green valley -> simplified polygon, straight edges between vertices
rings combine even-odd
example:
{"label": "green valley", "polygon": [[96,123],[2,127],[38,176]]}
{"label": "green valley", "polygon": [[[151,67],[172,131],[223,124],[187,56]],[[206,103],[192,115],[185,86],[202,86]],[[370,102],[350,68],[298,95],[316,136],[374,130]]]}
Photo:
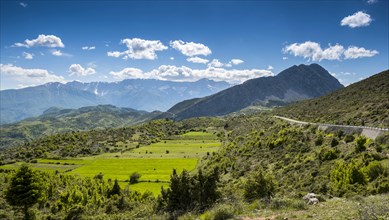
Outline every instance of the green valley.
{"label": "green valley", "polygon": [[[76,159],[39,159],[30,164],[33,169],[72,174],[88,177],[94,177],[100,173],[104,176],[104,179],[119,180],[120,184],[124,189],[129,183],[130,175],[135,172],[140,173],[139,183],[130,186],[130,189],[142,192],[150,191],[156,195],[160,193],[161,186],[167,186],[170,179],[170,175],[173,169],[180,170],[185,169],[189,171],[194,170],[201,161],[201,158],[206,157],[217,151],[221,144],[217,137],[209,133],[201,132],[189,132],[182,135],[173,136],[166,140],[140,147],[127,151],[115,153],[106,153],[95,156],[80,157]],[[12,164],[0,166],[0,169],[15,169],[21,166],[21,162]]]}

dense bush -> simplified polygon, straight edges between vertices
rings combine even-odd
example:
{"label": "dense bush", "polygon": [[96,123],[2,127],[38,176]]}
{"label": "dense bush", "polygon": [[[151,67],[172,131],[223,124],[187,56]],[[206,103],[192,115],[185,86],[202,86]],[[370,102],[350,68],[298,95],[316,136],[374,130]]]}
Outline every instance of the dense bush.
{"label": "dense bush", "polygon": [[171,213],[173,216],[180,215],[188,211],[203,211],[207,208],[214,204],[219,197],[219,193],[217,191],[217,183],[219,180],[219,173],[218,169],[214,169],[213,172],[206,175],[205,176],[201,170],[195,176],[190,176],[188,172],[184,170],[178,175],[174,169],[171,177],[169,188],[165,189],[162,189],[161,194],[158,198],[158,204],[157,209],[160,211],[165,211]]}
{"label": "dense bush", "polygon": [[247,179],[243,186],[244,190],[244,196],[246,200],[251,201],[255,200],[256,199],[270,199],[275,193],[276,185],[272,176],[264,173],[260,168],[259,170],[255,171],[248,175]]}
{"label": "dense bush", "polygon": [[367,184],[367,178],[363,171],[358,167],[358,165],[353,162],[349,163],[344,162],[346,161],[340,160],[342,161],[338,161],[336,167],[330,172],[331,188],[332,192],[336,195],[341,196],[343,195],[351,189],[353,185],[357,186],[358,184],[360,186],[359,189],[363,188],[363,186]]}
{"label": "dense bush", "polygon": [[129,180],[130,184],[134,184],[139,182],[139,179],[141,176],[139,173],[135,172],[130,175],[130,179]]}

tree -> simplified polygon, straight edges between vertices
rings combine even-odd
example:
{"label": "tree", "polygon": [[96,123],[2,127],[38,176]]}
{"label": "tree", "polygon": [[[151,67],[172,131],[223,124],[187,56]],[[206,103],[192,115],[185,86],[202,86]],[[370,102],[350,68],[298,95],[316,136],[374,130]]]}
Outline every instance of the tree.
{"label": "tree", "polygon": [[114,195],[120,195],[121,191],[121,189],[118,183],[118,181],[116,178],[113,186],[111,190],[109,191],[108,196],[109,197],[113,196]]}
{"label": "tree", "polygon": [[13,206],[18,206],[23,208],[24,215],[24,219],[31,219],[31,216],[29,214],[28,209],[38,202],[43,195],[42,181],[39,174],[35,171],[31,170],[27,165],[23,164],[20,168],[12,178],[9,187],[6,192],[6,199],[9,204]]}
{"label": "tree", "polygon": [[134,184],[139,182],[139,179],[141,176],[142,175],[136,172],[132,173],[130,176],[130,181],[129,179],[130,183],[130,184]]}
{"label": "tree", "polygon": [[169,188],[167,189],[162,188],[161,195],[158,199],[158,203],[157,210],[161,210],[173,213],[179,214],[188,211],[195,210],[199,211],[203,211],[207,208],[213,205],[215,201],[219,198],[219,194],[217,191],[217,183],[219,179],[219,173],[217,168],[211,173],[207,175],[203,174],[201,169],[197,175],[192,176],[184,169],[179,176],[174,168],[171,176]]}

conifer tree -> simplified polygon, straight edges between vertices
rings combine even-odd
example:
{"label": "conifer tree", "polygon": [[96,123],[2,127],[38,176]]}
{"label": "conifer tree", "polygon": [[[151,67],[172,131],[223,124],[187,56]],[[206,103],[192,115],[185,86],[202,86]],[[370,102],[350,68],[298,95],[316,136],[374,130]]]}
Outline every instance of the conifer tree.
{"label": "conifer tree", "polygon": [[109,197],[113,196],[114,195],[120,195],[121,191],[121,189],[118,183],[118,181],[116,178],[112,189],[109,191],[108,196]]}
{"label": "conifer tree", "polygon": [[20,168],[12,178],[9,187],[6,192],[6,199],[9,204],[13,206],[23,207],[24,219],[31,219],[31,216],[29,214],[28,209],[38,202],[43,195],[42,182],[38,173],[30,169],[27,165],[23,164]]}

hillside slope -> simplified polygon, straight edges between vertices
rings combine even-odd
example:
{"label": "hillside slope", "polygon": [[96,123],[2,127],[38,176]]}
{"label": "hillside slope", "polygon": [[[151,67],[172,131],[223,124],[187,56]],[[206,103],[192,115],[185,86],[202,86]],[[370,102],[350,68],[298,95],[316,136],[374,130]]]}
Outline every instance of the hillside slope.
{"label": "hillside slope", "polygon": [[179,120],[192,117],[207,116],[216,116],[223,115],[240,110],[254,104],[267,106],[272,103],[284,104],[289,103],[294,101],[318,97],[343,87],[341,84],[322,67],[317,64],[305,65],[293,66],[283,71],[276,76],[260,78],[249,80],[244,83],[222,91],[213,95],[199,99],[187,100],[172,107],[168,112],[173,114],[175,118]]}
{"label": "hillside slope", "polygon": [[126,108],[120,108],[109,105],[98,105],[100,106],[86,107],[75,109],[67,109],[51,108],[45,111],[43,115],[35,118],[29,118],[17,123],[4,125],[0,127],[0,148],[22,143],[28,141],[47,135],[51,135],[57,133],[72,131],[83,131],[93,129],[113,128],[116,127],[134,125],[147,121],[161,113],[159,112],[154,112],[150,113]]}
{"label": "hillside slope", "polygon": [[325,96],[310,100],[301,101],[276,110],[275,114],[296,119],[312,122],[318,122],[339,124],[362,125],[389,128],[389,69],[361,81],[348,86]]}

